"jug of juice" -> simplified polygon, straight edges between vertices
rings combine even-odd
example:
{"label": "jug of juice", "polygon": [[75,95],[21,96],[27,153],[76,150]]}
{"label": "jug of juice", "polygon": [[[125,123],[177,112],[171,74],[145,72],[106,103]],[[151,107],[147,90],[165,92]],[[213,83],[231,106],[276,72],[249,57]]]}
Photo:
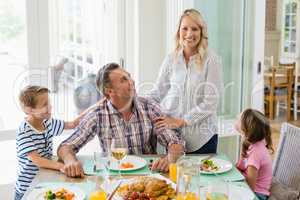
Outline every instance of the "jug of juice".
{"label": "jug of juice", "polygon": [[200,194],[200,189],[199,185],[200,179],[199,173],[200,173],[199,169],[200,169],[199,161],[196,159],[192,157],[185,156],[180,158],[179,158],[177,162],[176,163],[177,177],[176,194],[178,199],[182,198],[183,196],[183,200],[199,200]]}

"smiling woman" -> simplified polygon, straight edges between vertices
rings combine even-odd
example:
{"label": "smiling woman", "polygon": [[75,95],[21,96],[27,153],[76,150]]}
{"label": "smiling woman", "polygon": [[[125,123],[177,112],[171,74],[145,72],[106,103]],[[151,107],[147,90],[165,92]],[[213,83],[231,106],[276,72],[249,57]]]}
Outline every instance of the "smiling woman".
{"label": "smiling woman", "polygon": [[186,9],[182,14],[180,18],[175,37],[175,50],[166,56],[161,66],[161,70],[154,88],[148,95],[160,104],[166,116],[158,119],[157,126],[175,129],[179,132],[185,141],[186,149],[188,153],[216,153],[218,140],[217,113],[218,102],[222,97],[223,84],[222,75],[222,67],[220,59],[212,50],[208,48],[208,41],[207,26],[200,12],[195,9]]}

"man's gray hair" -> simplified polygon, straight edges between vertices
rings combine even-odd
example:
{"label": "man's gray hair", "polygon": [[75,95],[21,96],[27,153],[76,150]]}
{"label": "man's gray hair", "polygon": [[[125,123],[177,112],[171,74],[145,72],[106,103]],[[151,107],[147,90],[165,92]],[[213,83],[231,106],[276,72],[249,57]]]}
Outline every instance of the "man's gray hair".
{"label": "man's gray hair", "polygon": [[96,77],[96,84],[98,91],[107,97],[107,94],[105,93],[105,89],[109,87],[110,87],[110,81],[109,74],[114,70],[120,68],[120,65],[116,63],[109,63],[100,68],[99,70]]}

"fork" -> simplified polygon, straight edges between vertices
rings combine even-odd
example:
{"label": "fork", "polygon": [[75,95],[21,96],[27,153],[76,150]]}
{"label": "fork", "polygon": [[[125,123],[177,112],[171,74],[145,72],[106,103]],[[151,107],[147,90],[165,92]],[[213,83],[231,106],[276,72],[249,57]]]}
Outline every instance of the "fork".
{"label": "fork", "polygon": [[107,199],[108,200],[112,200],[113,197],[117,191],[120,186],[121,186],[122,180],[121,180],[116,187],[112,192]]}

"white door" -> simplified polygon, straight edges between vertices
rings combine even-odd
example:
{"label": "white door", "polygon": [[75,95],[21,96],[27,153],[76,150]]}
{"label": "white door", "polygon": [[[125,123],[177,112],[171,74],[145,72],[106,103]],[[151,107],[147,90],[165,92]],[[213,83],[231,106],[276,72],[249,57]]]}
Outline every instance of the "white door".
{"label": "white door", "polygon": [[252,58],[250,58],[252,61],[252,80],[251,103],[251,107],[263,111],[264,109],[264,100],[263,102],[264,94],[263,66],[264,54],[265,20],[265,0],[252,0],[247,3],[252,5],[247,5],[249,10],[250,18],[245,18],[252,21],[249,23],[254,25],[250,27],[254,28],[253,29],[252,36],[250,36],[250,44],[253,43],[252,50]]}

